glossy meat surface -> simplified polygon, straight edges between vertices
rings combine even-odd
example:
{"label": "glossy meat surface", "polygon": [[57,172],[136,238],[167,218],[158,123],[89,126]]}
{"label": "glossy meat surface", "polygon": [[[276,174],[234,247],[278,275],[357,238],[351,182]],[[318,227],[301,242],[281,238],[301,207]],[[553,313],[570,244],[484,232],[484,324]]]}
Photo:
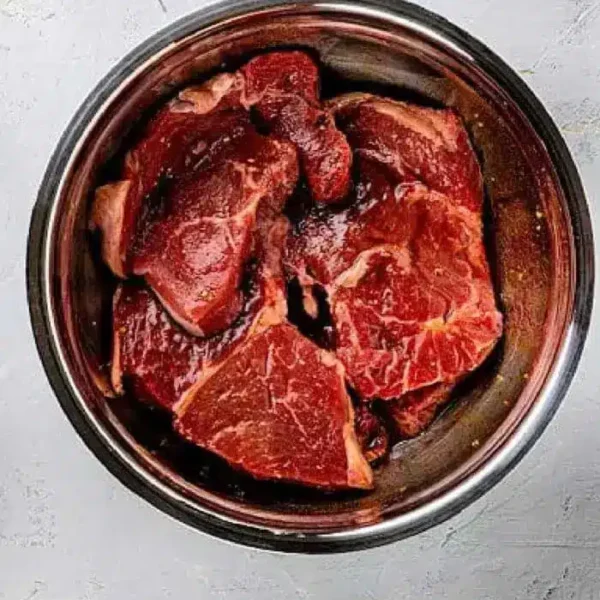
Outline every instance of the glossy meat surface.
{"label": "glossy meat surface", "polygon": [[128,153],[124,162],[121,181],[98,189],[91,216],[92,227],[100,229],[102,234],[102,254],[106,263],[118,277],[125,278],[131,271],[131,251],[143,212],[144,203],[162,181],[171,179],[189,168],[190,163],[195,163],[195,154],[198,147],[211,142],[215,125],[222,123],[225,111],[240,102],[241,86],[240,78],[224,73],[195,88],[193,94],[182,92],[155,115],[146,126],[139,140]]}
{"label": "glossy meat surface", "polygon": [[189,334],[174,322],[153,293],[140,285],[128,283],[121,284],[116,291],[113,302],[113,334],[112,381],[115,391],[122,394],[125,380],[129,381],[138,397],[168,410],[178,401],[182,393],[194,383],[207,363],[215,364],[226,356],[248,337],[270,325],[284,321],[286,312],[284,283],[281,271],[281,247],[287,231],[287,221],[281,217],[270,228],[267,235],[261,241],[258,266],[246,275],[251,281],[245,293],[242,309],[235,322],[223,332],[209,338],[199,338]]}
{"label": "glossy meat surface", "polygon": [[117,288],[113,303],[113,341],[112,380],[114,389],[122,393],[124,377],[129,381],[137,397],[166,409],[170,410],[182,392],[194,382],[208,357],[215,358],[230,349],[249,326],[249,321],[245,319],[239,328],[228,330],[229,335],[216,339],[200,340],[184,331],[173,321],[152,292],[146,288],[126,283]]}
{"label": "glossy meat surface", "polygon": [[377,414],[372,409],[369,405],[363,403],[355,407],[355,430],[364,456],[370,464],[376,464],[386,457],[389,451],[390,441],[388,432],[385,425]]}
{"label": "glossy meat surface", "polygon": [[374,484],[371,468],[386,459],[391,441],[419,435],[448,401],[455,383],[485,361],[502,332],[502,317],[497,308],[483,240],[483,193],[481,173],[466,131],[454,111],[424,108],[367,94],[351,94],[321,103],[318,67],[307,52],[283,51],[257,55],[236,72],[220,74],[203,84],[183,89],[148,122],[124,160],[122,180],[98,188],[91,214],[91,226],[100,230],[102,258],[119,278],[140,277],[118,285],[113,304],[112,384],[117,394],[126,391],[173,414],[175,430],[186,440],[216,454],[253,477],[328,489],[369,489]]}
{"label": "glossy meat surface", "polygon": [[[191,333],[200,336],[212,335],[231,324],[241,309],[240,272],[252,251],[255,228],[262,198],[274,205],[274,213],[295,187],[297,173],[290,144],[298,149],[304,174],[317,202],[332,202],[341,199],[349,189],[351,152],[343,134],[337,130],[331,114],[321,108],[318,97],[319,75],[316,64],[305,52],[273,52],[254,58],[238,72],[220,74],[203,84],[184,89],[152,118],[125,159],[122,181],[99,188],[92,211],[91,226],[101,230],[103,259],[118,277],[125,278],[132,272],[145,277],[172,316]],[[271,135],[261,137],[250,123],[249,109],[257,110]],[[164,210],[157,216],[149,197],[158,195]]]}
{"label": "glossy meat surface", "polygon": [[333,118],[329,111],[322,108],[319,101],[319,73],[316,65],[306,53],[294,51],[268,53],[252,59],[242,70],[246,79],[246,101],[254,107],[272,134],[295,144],[300,154],[302,167],[315,202],[327,204],[341,201],[350,189],[352,153],[344,135],[337,129]]}
{"label": "glossy meat surface", "polygon": [[[163,213],[153,219],[135,251],[133,266],[134,273],[144,276],[175,320],[191,333],[198,336],[208,336],[225,329],[235,320],[242,306],[241,287],[243,270],[253,251],[258,216],[277,215],[295,186],[298,174],[296,152],[292,145],[257,134],[245,116],[241,124],[223,127],[219,148],[206,164],[177,181],[168,194]],[[199,153],[199,162],[205,157]]]}
{"label": "glossy meat surface", "polygon": [[449,205],[444,196],[410,183],[402,202],[407,208],[406,221],[416,223],[408,239],[374,247],[361,253],[348,269],[334,280],[330,299],[336,331],[337,353],[346,366],[357,390],[363,397],[389,399],[434,383],[451,382],[480,365],[493,348],[502,330],[501,315],[497,310],[481,237],[481,222]]}
{"label": "glossy meat surface", "polygon": [[458,115],[450,109],[433,109],[366,94],[350,94],[332,100],[328,104],[348,139],[354,152],[387,167],[402,181],[420,181],[432,190],[446,194],[454,202],[476,212],[481,210],[483,195],[483,183],[477,158],[471,146],[468,135]]}

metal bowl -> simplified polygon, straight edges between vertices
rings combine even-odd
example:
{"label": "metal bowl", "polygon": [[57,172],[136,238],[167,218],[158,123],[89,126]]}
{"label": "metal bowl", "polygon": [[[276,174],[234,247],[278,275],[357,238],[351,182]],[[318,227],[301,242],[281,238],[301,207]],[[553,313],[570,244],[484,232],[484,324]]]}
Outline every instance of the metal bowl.
{"label": "metal bowl", "polygon": [[[340,2],[289,4],[266,2],[223,3],[197,12],[161,31],[130,54],[96,87],[70,123],[48,167],[33,214],[28,248],[28,277],[30,312],[40,355],[57,397],[72,423],[94,454],[127,486],[169,514],[206,532],[245,544],[284,551],[327,552],[368,548],[415,534],[452,516],[489,489],[516,464],[539,436],[560,404],[577,365],[590,320],[594,275],[592,230],[583,190],[572,159],[554,123],[526,85],[490,50],[442,18],[399,0],[371,0],[365,3]],[[314,49],[324,66],[324,94],[364,88],[437,105],[453,106],[463,117],[482,161],[487,191],[487,245],[506,326],[504,339],[486,365],[462,385],[457,398],[424,435],[395,447],[389,463],[378,470],[376,490],[367,494],[323,494],[252,481],[234,474],[224,464],[173,439],[166,422],[154,412],[138,409],[130,398],[108,400],[105,369],[111,293],[115,284],[94,255],[86,227],[91,190],[110,175],[111,158],[120,154],[133,125],[178,87],[224,68],[234,68],[258,49],[293,46]]]}

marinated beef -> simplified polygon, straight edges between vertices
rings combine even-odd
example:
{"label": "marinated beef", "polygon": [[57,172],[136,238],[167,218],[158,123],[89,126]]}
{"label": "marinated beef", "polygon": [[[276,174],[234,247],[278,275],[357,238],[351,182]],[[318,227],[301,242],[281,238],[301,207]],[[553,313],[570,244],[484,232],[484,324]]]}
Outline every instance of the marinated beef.
{"label": "marinated beef", "polygon": [[355,434],[351,401],[346,391],[343,367],[331,353],[319,348],[289,324],[280,324],[250,338],[223,362],[206,369],[201,378],[185,395],[176,407],[175,429],[186,439],[221,456],[234,466],[260,479],[279,480],[330,489],[351,488],[371,488],[373,474],[362,453]]}
{"label": "marinated beef", "polygon": [[316,202],[325,204],[337,202],[345,197],[350,187],[352,153],[344,135],[337,129],[331,113],[323,109],[319,100],[319,75],[317,66],[306,53],[298,51],[269,53],[254,58],[242,69],[246,82],[246,103],[254,107],[272,134],[295,143],[300,155],[302,168],[313,198]]}
{"label": "marinated beef", "polygon": [[[412,112],[401,121],[403,129],[396,130],[396,157],[392,148],[382,149],[394,125],[389,116],[399,104],[381,99],[357,102],[353,114],[349,100],[338,103],[344,113],[343,129],[350,131],[359,171],[355,203],[342,211],[327,211],[315,208],[297,227],[287,247],[287,268],[307,287],[317,281],[328,293],[335,330],[336,353],[347,369],[349,380],[362,398],[391,400],[417,389],[439,383],[450,383],[477,367],[491,351],[501,333],[502,321],[496,305],[483,243],[481,181],[480,173],[461,179],[456,173],[472,173],[452,166],[453,155],[446,148],[460,148],[460,161],[477,164],[463,129],[448,129],[449,111],[427,110],[426,123],[416,122]],[[417,180],[423,166],[415,162],[414,156],[424,156],[437,166],[429,165],[427,173],[453,173],[439,178],[436,190]],[[450,186],[449,180],[457,183],[457,194],[452,194]],[[443,132],[441,141],[433,140],[434,132]]]}
{"label": "marinated beef", "polygon": [[220,334],[207,338],[192,336],[175,323],[151,291],[137,284],[123,283],[117,288],[113,303],[112,385],[117,393],[124,393],[124,380],[128,381],[137,397],[161,407],[170,410],[180,397],[197,379],[207,362],[217,363],[253,334],[273,324],[284,321],[286,313],[285,289],[281,269],[281,251],[287,231],[287,220],[281,216],[269,229],[266,235],[260,238],[259,264],[250,275],[252,280],[245,294],[242,311],[232,326]]}
{"label": "marinated beef", "polygon": [[[117,276],[124,278],[131,272],[144,276],[173,317],[193,335],[206,336],[223,330],[234,321],[241,309],[240,274],[252,251],[254,232],[261,202],[271,203],[274,213],[295,187],[297,172],[290,142],[298,148],[309,186],[318,202],[332,202],[344,196],[349,186],[351,153],[344,136],[336,129],[332,116],[320,108],[318,96],[319,77],[316,65],[304,52],[274,52],[257,57],[236,73],[218,75],[204,84],[185,89],[152,119],[139,142],[126,156],[122,181],[98,188],[92,214],[92,226],[102,231],[102,253],[105,261]],[[163,214],[146,216],[147,197],[158,189],[160,182],[177,182],[163,190]],[[260,136],[251,124],[247,112],[254,105],[272,134],[269,138]]]}
{"label": "marinated beef", "polygon": [[[211,146],[218,145],[218,140],[223,130],[218,126],[224,117],[224,111],[239,103],[242,82],[238,76],[222,74],[195,88],[193,93],[182,92],[162,109],[148,124],[141,139],[127,154],[122,173],[122,181],[100,187],[97,191],[92,211],[91,225],[102,232],[102,257],[117,277],[124,278],[129,274],[131,266],[131,249],[139,224],[144,202],[151,193],[155,191],[161,180],[173,178],[199,160],[195,155],[198,149],[212,142]],[[217,139],[216,145],[213,139],[214,134]]]}
{"label": "marinated beef", "polygon": [[437,384],[410,392],[401,397],[382,404],[388,420],[393,426],[393,432],[399,439],[407,439],[417,436],[427,429],[434,419],[440,408],[448,402],[453,388],[453,384]]}
{"label": "marinated beef", "polygon": [[244,266],[253,253],[258,220],[269,221],[280,212],[285,201],[295,186],[298,174],[296,151],[291,144],[260,135],[253,128],[245,114],[233,128],[225,127],[219,140],[220,149],[211,156],[210,163],[180,178],[170,191],[163,212],[151,221],[134,251],[133,272],[144,277],[174,319],[193,335],[208,336],[225,329],[237,318],[242,306],[241,282]]}
{"label": "marinated beef", "polygon": [[[123,180],[98,188],[91,216],[92,226],[101,230],[102,258],[119,278],[138,275],[144,279],[120,283],[113,298],[112,384],[118,394],[130,388],[135,396],[173,413],[175,430],[185,439],[216,454],[257,479],[279,480],[327,489],[372,488],[371,464],[383,462],[392,441],[421,434],[448,400],[455,382],[482,363],[502,333],[502,318],[496,306],[482,234],[482,177],[466,131],[455,112],[419,107],[366,94],[351,94],[320,103],[318,67],[305,52],[289,51],[258,55],[236,72],[219,75],[201,85],[187,88],[155,115],[124,161]],[[282,212],[302,171],[311,197],[290,227]]]}
{"label": "marinated beef", "polygon": [[370,464],[376,464],[386,457],[388,453],[390,440],[388,432],[382,420],[372,409],[369,405],[362,403],[355,407],[355,430],[364,456]]}
{"label": "marinated beef", "polygon": [[369,158],[393,171],[402,182],[420,181],[433,190],[446,194],[457,204],[478,213],[481,209],[483,194],[481,171],[467,133],[458,115],[452,109],[437,110],[366,94],[354,93],[335,98],[328,103],[328,107],[336,116],[355,154]]}

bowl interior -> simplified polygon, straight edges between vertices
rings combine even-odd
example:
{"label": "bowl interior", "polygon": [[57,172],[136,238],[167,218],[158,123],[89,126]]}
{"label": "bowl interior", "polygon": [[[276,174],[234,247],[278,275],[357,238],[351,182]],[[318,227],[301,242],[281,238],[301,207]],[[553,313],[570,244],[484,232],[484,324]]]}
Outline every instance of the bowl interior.
{"label": "bowl interior", "polygon": [[[207,511],[237,522],[286,532],[325,533],[354,529],[406,515],[452,489],[474,473],[503,446],[536,403],[565,337],[573,306],[574,248],[570,214],[552,161],[534,129],[508,93],[470,55],[450,41],[411,20],[369,10],[321,6],[265,9],[219,21],[174,41],[123,80],[89,124],[67,165],[47,231],[47,274],[50,316],[65,369],[84,415],[105,443],[123,455],[153,487],[158,481],[163,491],[183,502],[200,521]],[[135,127],[166,97],[182,86],[224,69],[234,69],[256,51],[284,47],[311,48],[323,65],[323,96],[331,96],[346,90],[364,89],[432,105],[453,107],[462,115],[482,163],[486,186],[486,240],[499,303],[505,316],[505,336],[486,364],[460,386],[455,399],[424,435],[394,447],[389,463],[376,471],[376,490],[367,494],[325,494],[253,481],[233,473],[222,462],[177,440],[170,432],[168,419],[153,410],[143,409],[130,398],[105,399],[111,296],[116,283],[97,259],[86,225],[93,187],[114,175],[113,168]]]}

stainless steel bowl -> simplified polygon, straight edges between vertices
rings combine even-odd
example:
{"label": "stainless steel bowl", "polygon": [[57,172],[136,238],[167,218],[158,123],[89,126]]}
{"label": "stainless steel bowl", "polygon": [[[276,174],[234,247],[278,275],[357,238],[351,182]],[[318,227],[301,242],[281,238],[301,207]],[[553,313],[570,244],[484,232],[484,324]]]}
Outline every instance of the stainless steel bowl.
{"label": "stainless steel bowl", "polygon": [[[417,533],[450,517],[486,491],[513,467],[538,438],[558,407],[577,366],[590,319],[594,275],[592,230],[583,190],[571,157],[552,120],[523,82],[490,50],[442,18],[399,0],[370,0],[366,2],[308,2],[294,5],[268,1],[219,4],[190,15],[151,38],[119,63],[86,100],[69,125],[47,169],[32,219],[29,242],[28,277],[30,311],[40,355],[61,405],[89,448],[123,483],[170,515],[212,534],[254,546],[288,551],[329,552],[376,546]],[[86,227],[91,189],[107,175],[106,166],[120,150],[133,124],[166,95],[187,82],[223,68],[234,67],[259,48],[305,46],[317,52],[325,68],[324,87],[328,95],[345,88],[368,88],[454,107],[464,117],[482,161],[487,189],[489,253],[506,322],[505,338],[489,362],[463,385],[459,400],[441,415],[425,435],[395,447],[389,464],[378,471],[376,491],[365,495],[324,495],[242,480],[204,455],[191,453],[170,440],[167,426],[153,413],[139,415],[130,398],[106,400],[107,318],[114,283],[92,253]]]}

